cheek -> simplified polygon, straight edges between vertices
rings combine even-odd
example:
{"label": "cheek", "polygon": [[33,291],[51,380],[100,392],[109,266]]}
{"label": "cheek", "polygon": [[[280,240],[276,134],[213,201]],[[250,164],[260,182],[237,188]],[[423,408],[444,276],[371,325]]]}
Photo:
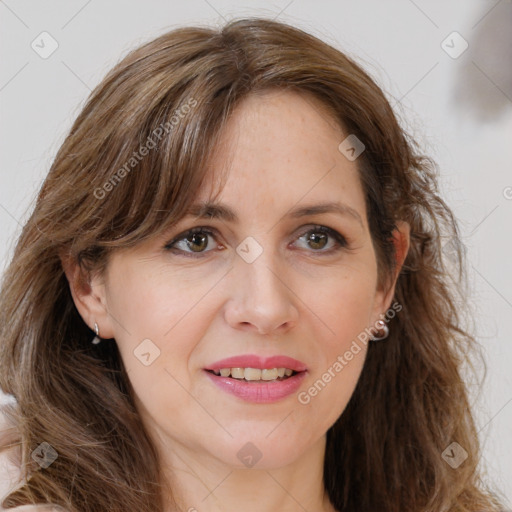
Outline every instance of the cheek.
{"label": "cheek", "polygon": [[318,316],[322,321],[324,334],[323,338],[327,343],[327,349],[331,355],[345,349],[351,342],[355,338],[370,325],[371,317],[375,295],[376,277],[369,268],[354,270],[356,269],[344,270],[339,274],[323,281],[321,289],[316,295],[310,293],[306,296],[310,297],[306,303],[313,311],[318,312]]}
{"label": "cheek", "polygon": [[[317,356],[313,370],[304,388],[297,396],[298,403],[305,407],[308,412],[308,417],[318,418],[325,430],[331,427],[345,409],[355,389],[363,368],[367,352],[368,337],[364,332],[367,315],[361,312],[354,303],[353,307],[348,307],[338,316],[334,325],[336,335],[324,340],[321,355]],[[361,305],[366,306],[365,301]]]}
{"label": "cheek", "polygon": [[298,402],[309,410],[311,417],[319,418],[324,428],[328,429],[340,416],[351,398],[365,362],[368,338],[365,329],[369,326],[375,290],[375,277],[370,270],[365,272],[351,269],[330,280],[322,288],[322,293],[317,295],[316,303],[311,305],[311,309],[318,312],[324,326],[323,330],[324,334],[319,340],[318,350],[313,372],[303,392],[298,395]]}
{"label": "cheek", "polygon": [[113,320],[116,341],[125,367],[136,394],[142,403],[152,410],[157,405],[165,408],[169,402],[166,397],[172,396],[173,407],[184,406],[189,397],[183,390],[190,388],[189,362],[194,349],[201,338],[207,318],[207,312],[204,308],[207,301],[200,300],[212,286],[208,280],[197,280],[192,283],[176,273],[157,267],[145,272],[143,265],[120,266],[110,275],[108,302],[109,312]]}
{"label": "cheek", "polygon": [[327,431],[343,413],[353,394],[364,364],[366,353],[366,346],[359,344],[359,346],[348,350],[351,355],[349,360],[345,357],[346,351],[336,356],[327,367],[323,369],[297,397],[298,402],[307,412],[308,418],[317,418],[322,430]]}
{"label": "cheek", "polygon": [[111,292],[108,297],[109,312],[114,319],[114,327],[121,340],[129,339],[132,344],[145,338],[153,339],[163,350],[178,328],[183,328],[183,323],[193,327],[190,321],[191,316],[196,321],[198,317],[197,311],[202,298],[211,286],[209,279],[184,279],[184,272],[173,271],[162,266],[149,263],[148,264],[118,265],[116,272],[112,274],[109,280],[109,288]]}

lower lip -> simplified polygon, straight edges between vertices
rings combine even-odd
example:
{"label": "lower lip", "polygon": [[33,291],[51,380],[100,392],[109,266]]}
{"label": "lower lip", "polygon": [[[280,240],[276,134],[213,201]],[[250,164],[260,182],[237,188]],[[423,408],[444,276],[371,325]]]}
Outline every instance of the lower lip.
{"label": "lower lip", "polygon": [[226,392],[234,395],[248,402],[259,403],[270,403],[278,401],[296,392],[299,388],[306,375],[306,371],[300,372],[282,381],[248,381],[219,376],[205,370],[205,372],[212,381],[221,389]]}

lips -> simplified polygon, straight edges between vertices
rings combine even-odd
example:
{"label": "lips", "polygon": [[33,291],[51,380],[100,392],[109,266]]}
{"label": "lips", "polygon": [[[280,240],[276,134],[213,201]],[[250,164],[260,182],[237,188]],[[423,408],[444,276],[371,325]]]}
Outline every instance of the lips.
{"label": "lips", "polygon": [[[266,357],[248,354],[250,355],[236,356],[217,361],[204,368],[204,373],[217,388],[246,402],[261,403],[272,403],[285,398],[297,392],[307,374],[307,368],[305,364],[293,358],[282,355]],[[277,368],[290,370],[291,376],[280,377],[273,381],[256,380],[249,381],[215,374],[222,369],[229,369],[252,369],[267,370]]]}
{"label": "lips", "polygon": [[223,368],[254,368],[261,369],[284,368],[288,368],[298,373],[307,370],[307,366],[302,362],[293,358],[283,355],[264,357],[252,354],[235,356],[217,361],[205,367],[204,370],[219,370]]}

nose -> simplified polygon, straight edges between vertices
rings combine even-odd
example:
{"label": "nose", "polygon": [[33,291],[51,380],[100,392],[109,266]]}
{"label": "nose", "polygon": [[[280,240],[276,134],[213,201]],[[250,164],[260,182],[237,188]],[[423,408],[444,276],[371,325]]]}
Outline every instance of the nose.
{"label": "nose", "polygon": [[231,296],[225,311],[225,319],[231,327],[241,330],[253,330],[261,334],[283,333],[293,327],[297,322],[299,313],[296,306],[298,299],[292,288],[291,282],[287,282],[284,265],[279,265],[269,251],[264,251],[253,263],[248,263],[241,258],[237,258],[234,271],[229,273],[232,281]]}

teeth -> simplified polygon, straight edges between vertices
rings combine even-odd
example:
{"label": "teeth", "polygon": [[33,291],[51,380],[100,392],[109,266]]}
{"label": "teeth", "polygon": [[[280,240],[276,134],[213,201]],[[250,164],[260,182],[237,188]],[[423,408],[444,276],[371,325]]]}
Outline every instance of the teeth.
{"label": "teeth", "polygon": [[278,376],[278,372],[276,368],[272,369],[263,369],[261,372],[261,379],[266,381],[271,380],[275,380]]}
{"label": "teeth", "polygon": [[245,368],[244,373],[244,378],[247,380],[261,380],[262,373],[261,369],[247,368]]}
{"label": "teeth", "polygon": [[286,368],[260,369],[252,368],[223,368],[219,370],[214,370],[214,373],[223,377],[230,377],[237,379],[244,379],[248,381],[260,381],[258,380],[269,381],[275,380],[278,378],[288,377],[292,375],[293,370]]}
{"label": "teeth", "polygon": [[[242,368],[233,368],[229,369],[230,368],[226,369],[230,372],[232,377],[235,378],[243,379],[244,377],[244,369]],[[229,377],[229,372],[228,375]]]}

